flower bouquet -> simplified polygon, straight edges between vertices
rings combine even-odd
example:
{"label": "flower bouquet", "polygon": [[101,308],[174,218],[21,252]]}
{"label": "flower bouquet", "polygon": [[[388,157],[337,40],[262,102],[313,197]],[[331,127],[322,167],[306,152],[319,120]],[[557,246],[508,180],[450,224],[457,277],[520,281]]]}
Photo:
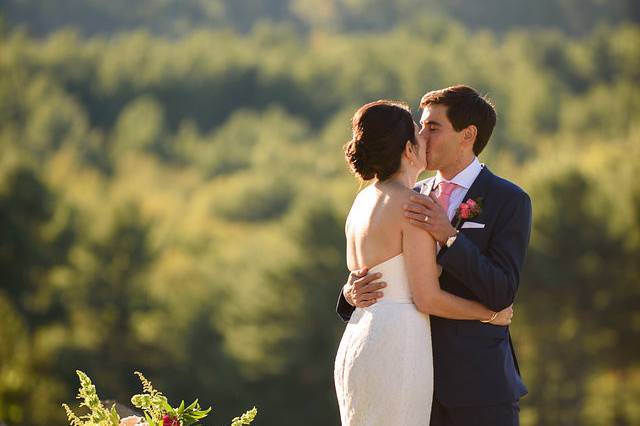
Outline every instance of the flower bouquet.
{"label": "flower bouquet", "polygon": [[[135,372],[142,382],[144,393],[135,395],[131,399],[131,403],[137,408],[143,411],[145,417],[131,416],[121,419],[115,409],[115,404],[109,409],[105,408],[98,396],[94,385],[89,377],[81,371],[75,370],[80,380],[80,388],[77,398],[81,400],[80,407],[87,407],[91,412],[78,417],[67,405],[63,404],[71,426],[181,426],[200,425],[200,420],[206,417],[211,410],[211,406],[205,410],[201,408],[197,400],[186,407],[183,400],[179,407],[175,408],[170,405],[166,397],[160,392],[153,388],[152,384],[140,372]],[[251,425],[257,414],[257,410],[254,406],[253,409],[246,412],[241,416],[233,419],[231,426]]]}

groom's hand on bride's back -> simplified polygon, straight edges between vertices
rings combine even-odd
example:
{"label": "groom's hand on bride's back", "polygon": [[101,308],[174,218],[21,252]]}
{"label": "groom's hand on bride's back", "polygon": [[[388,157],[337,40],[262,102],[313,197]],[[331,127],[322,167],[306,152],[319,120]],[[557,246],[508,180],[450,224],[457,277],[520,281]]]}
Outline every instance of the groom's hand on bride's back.
{"label": "groom's hand on bride's back", "polygon": [[380,273],[369,274],[366,267],[363,269],[351,272],[347,282],[343,288],[343,293],[346,300],[350,305],[361,308],[370,306],[377,302],[377,300],[383,297],[382,288],[386,287],[386,283],[381,281],[375,281],[382,277]]}

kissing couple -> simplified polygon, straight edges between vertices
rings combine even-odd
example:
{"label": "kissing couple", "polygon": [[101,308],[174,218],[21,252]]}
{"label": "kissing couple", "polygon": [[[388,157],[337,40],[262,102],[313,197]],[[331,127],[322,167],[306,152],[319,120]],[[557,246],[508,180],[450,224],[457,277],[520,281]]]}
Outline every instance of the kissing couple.
{"label": "kissing couple", "polygon": [[[519,399],[526,394],[508,329],[531,231],[532,211],[530,197],[518,186],[492,173],[478,158],[489,141],[497,119],[493,105],[471,87],[460,85],[426,93],[419,104],[422,111],[419,126],[403,103],[382,100],[361,106],[352,117],[352,139],[344,146],[345,155],[352,172],[363,181],[373,181],[356,195],[346,221],[348,280],[341,290],[336,309],[342,319],[348,322],[337,351],[333,373],[342,426],[519,426]],[[417,183],[417,177],[425,170],[436,170],[435,176]]]}

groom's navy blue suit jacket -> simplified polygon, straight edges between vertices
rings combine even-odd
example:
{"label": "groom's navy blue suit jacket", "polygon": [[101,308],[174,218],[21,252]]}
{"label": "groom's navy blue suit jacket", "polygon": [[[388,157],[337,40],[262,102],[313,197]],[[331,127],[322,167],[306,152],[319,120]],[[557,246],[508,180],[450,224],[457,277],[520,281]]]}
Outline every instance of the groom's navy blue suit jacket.
{"label": "groom's navy blue suit jacket", "polygon": [[[524,191],[514,184],[491,173],[484,167],[462,200],[483,198],[482,213],[468,221],[484,224],[484,228],[462,227],[465,221],[460,224],[458,237],[449,249],[445,247],[438,253],[437,262],[444,268],[439,282],[443,290],[467,299],[478,301],[493,311],[499,311],[512,304],[515,298],[530,236],[532,214],[530,198]],[[434,399],[447,406],[484,406],[515,401],[526,394],[527,390],[522,381],[508,328],[474,321],[453,320],[430,316],[434,359]],[[354,309],[344,298],[341,291],[337,306],[337,312],[343,320],[348,321]],[[419,191],[425,185],[430,193],[434,177],[418,183],[414,190]]]}

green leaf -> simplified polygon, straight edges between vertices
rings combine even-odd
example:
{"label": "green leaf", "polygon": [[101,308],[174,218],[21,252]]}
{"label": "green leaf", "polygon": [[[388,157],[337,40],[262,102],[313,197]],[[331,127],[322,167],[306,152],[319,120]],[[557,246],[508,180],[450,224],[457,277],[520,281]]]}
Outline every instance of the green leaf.
{"label": "green leaf", "polygon": [[232,422],[231,426],[237,426],[248,425],[252,423],[255,418],[257,414],[257,410],[255,406],[252,409],[244,413],[241,417],[237,417],[232,420]]}
{"label": "green leaf", "polygon": [[174,415],[176,415],[176,412],[174,408],[169,404],[167,400],[164,400],[162,404],[162,408],[168,413]]}
{"label": "green leaf", "polygon": [[115,404],[113,404],[111,408],[111,414],[110,412],[111,421],[113,426],[118,426],[120,423],[120,417],[117,412],[115,408]]}
{"label": "green leaf", "polygon": [[195,400],[195,401],[186,408],[186,410],[190,410],[194,409],[194,406],[195,408],[197,404],[198,406],[198,399]]}

